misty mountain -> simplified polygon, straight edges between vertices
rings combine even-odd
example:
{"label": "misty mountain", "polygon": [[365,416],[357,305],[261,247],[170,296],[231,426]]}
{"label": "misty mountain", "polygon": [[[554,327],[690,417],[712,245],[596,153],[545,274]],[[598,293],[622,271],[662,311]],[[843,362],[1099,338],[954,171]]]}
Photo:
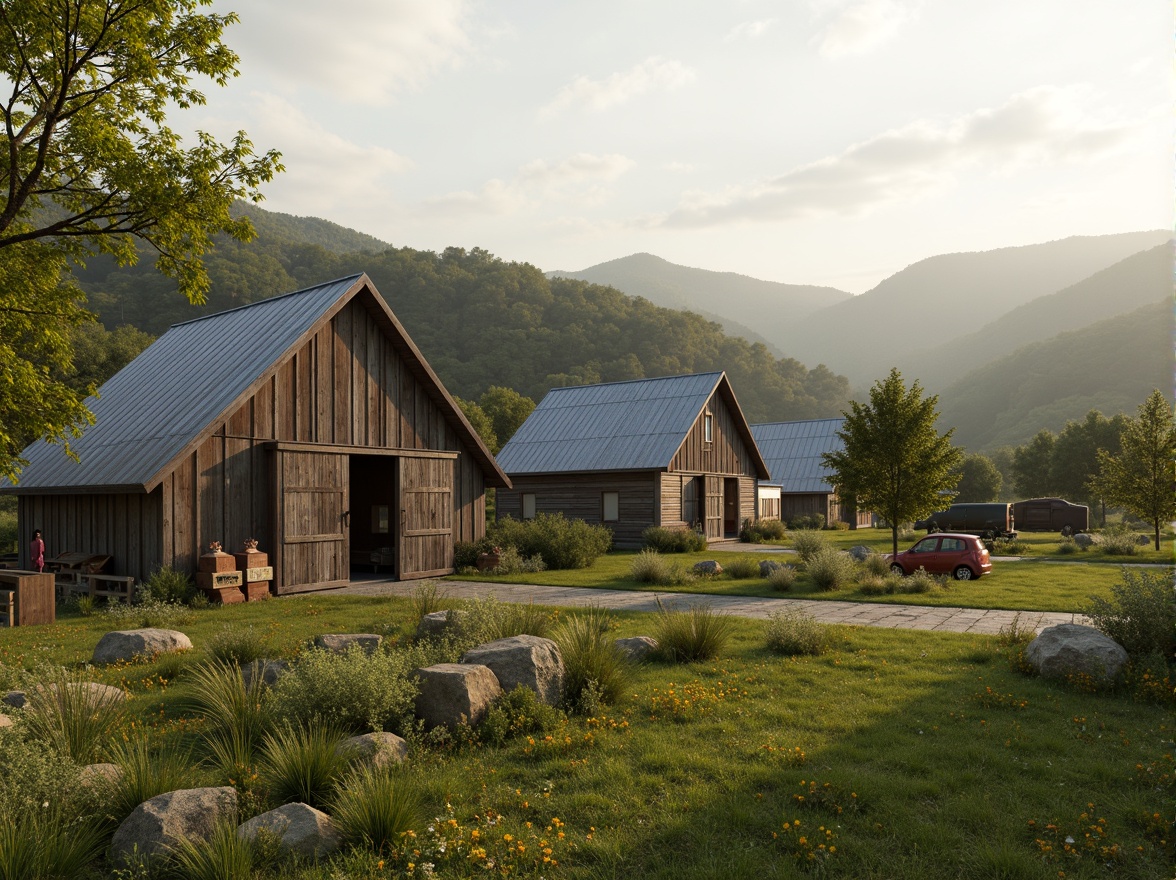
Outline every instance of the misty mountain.
{"label": "misty mountain", "polygon": [[1161,301],[1022,348],[972,372],[939,392],[940,428],[956,426],[955,442],[973,451],[990,450],[1000,445],[1025,443],[1042,428],[1059,431],[1069,419],[1080,420],[1092,407],[1109,416],[1121,412],[1132,414],[1154,388],[1171,389],[1173,315],[1170,295]]}
{"label": "misty mountain", "polygon": [[602,263],[577,272],[557,271],[547,273],[552,277],[568,277],[613,287],[631,296],[640,296],[662,307],[689,310],[720,323],[728,334],[742,336],[752,341],[762,341],[773,350],[779,350],[782,336],[789,322],[850,298],[852,294],[829,287],[787,284],[762,280],[731,272],[717,272],[678,265],[651,254],[640,253]]}
{"label": "misty mountain", "polygon": [[885,279],[873,289],[790,323],[777,345],[789,356],[808,364],[824,363],[857,384],[870,384],[898,363],[913,360],[911,353],[933,349],[970,334],[1013,309],[1039,297],[1056,293],[1134,254],[1168,241],[1170,232],[1154,231],[1092,237],[1073,237],[1047,243],[982,252],[947,254],[924,259]]}

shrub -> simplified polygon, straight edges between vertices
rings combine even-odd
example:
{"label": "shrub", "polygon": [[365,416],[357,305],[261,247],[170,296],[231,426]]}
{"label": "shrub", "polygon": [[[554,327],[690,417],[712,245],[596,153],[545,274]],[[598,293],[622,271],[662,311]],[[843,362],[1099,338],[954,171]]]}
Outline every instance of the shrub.
{"label": "shrub", "polygon": [[156,627],[165,628],[174,628],[191,622],[196,618],[191,608],[178,604],[149,599],[137,604],[129,604],[121,602],[115,602],[107,605],[104,612],[111,620],[113,627],[117,629],[144,628]]}
{"label": "shrub", "polygon": [[235,821],[220,821],[206,840],[194,841],[182,836],[170,852],[173,872],[182,880],[251,880],[254,876],[255,847],[250,839],[238,835]]}
{"label": "shrub", "polygon": [[827,539],[818,532],[811,530],[796,532],[792,537],[793,548],[799,556],[802,562],[807,564],[811,559],[828,546]]}
{"label": "shrub", "polygon": [[225,625],[208,639],[208,653],[214,661],[242,666],[267,657],[266,637],[252,625],[241,626]]}
{"label": "shrub", "polygon": [[493,539],[487,537],[475,542],[468,542],[460,541],[455,543],[455,569],[459,570],[476,566],[477,559],[480,554],[490,552],[496,544]]}
{"label": "shrub", "polygon": [[784,540],[787,534],[787,529],[784,523],[779,520],[760,520],[753,522],[745,519],[739,535],[741,541],[758,544],[763,543],[780,542]]}
{"label": "shrub", "polygon": [[795,583],[797,575],[795,567],[791,565],[785,564],[771,570],[767,578],[768,584],[773,590],[784,592],[791,590]]}
{"label": "shrub", "polygon": [[413,828],[418,822],[420,812],[419,801],[414,791],[402,781],[396,780],[389,774],[368,769],[354,772],[345,779],[339,788],[330,813],[345,842],[353,845],[366,847],[378,853],[392,852],[400,843],[402,835]]}
{"label": "shrub", "polygon": [[555,731],[563,717],[557,709],[540,701],[534,691],[520,684],[515,689],[496,700],[486,713],[477,729],[479,739],[484,742],[499,746],[514,737],[526,734],[546,734]]}
{"label": "shrub", "polygon": [[1060,555],[1068,555],[1077,553],[1082,551],[1086,548],[1081,546],[1070,536],[1063,536],[1059,544],[1056,552]]}
{"label": "shrub", "polygon": [[39,880],[53,878],[75,878],[88,876],[88,868],[101,854],[105,844],[103,828],[94,820],[79,821],[55,808],[38,809],[7,817],[0,824],[0,876],[8,880]]}
{"label": "shrub", "polygon": [[418,622],[428,615],[443,610],[449,610],[453,604],[449,599],[448,594],[434,581],[429,580],[417,587],[411,597],[412,619]]}
{"label": "shrub", "polygon": [[697,578],[692,571],[684,568],[681,564],[672,562],[662,557],[658,551],[651,549],[644,549],[633,558],[630,567],[630,575],[640,582],[663,586],[679,585],[691,582]]}
{"label": "shrub", "polygon": [[931,592],[938,588],[946,589],[947,579],[943,576],[937,577],[927,572],[924,568],[920,567],[913,573],[899,581],[898,591],[902,593],[915,594],[921,594]]}
{"label": "shrub", "polygon": [[117,823],[122,822],[138,805],[151,798],[167,792],[194,787],[199,779],[190,750],[183,749],[174,743],[167,743],[155,752],[143,736],[124,742],[116,742],[111,755],[121,772],[111,785],[107,795],[107,810]]}
{"label": "shrub", "polygon": [[903,526],[898,533],[898,538],[900,542],[906,542],[911,541],[918,537],[918,533],[912,528]]}
{"label": "shrub", "polygon": [[612,533],[607,527],[565,517],[562,513],[538,513],[534,519],[521,521],[508,517],[498,521],[489,528],[489,536],[497,546],[514,546],[523,557],[541,556],[549,569],[567,569],[588,567],[611,547]]}
{"label": "shrub", "polygon": [[140,596],[144,599],[160,603],[181,604],[188,604],[196,593],[195,585],[187,573],[175,569],[170,566],[162,566],[151,573],[138,590]]}
{"label": "shrub", "polygon": [[710,605],[692,605],[686,611],[668,610],[658,601],[658,618],[655,635],[660,656],[672,662],[690,662],[714,659],[720,654],[730,637],[732,630],[731,618],[718,614]]}
{"label": "shrub", "polygon": [[481,643],[523,634],[546,637],[554,624],[554,613],[532,603],[524,604],[503,603],[492,596],[463,603],[461,609],[463,613],[455,617],[448,653],[458,656],[468,648]]}
{"label": "shrub", "polygon": [[873,576],[884,576],[890,573],[890,563],[888,559],[885,555],[877,553],[870,553],[861,563],[862,570],[867,574]]}
{"label": "shrub", "polygon": [[306,725],[283,725],[274,732],[265,735],[262,746],[261,777],[272,799],[279,803],[301,802],[320,809],[324,808],[332,795],[339,780],[349,768],[349,758],[337,748],[345,737],[337,730],[322,724]]}
{"label": "shrub", "polygon": [[1025,541],[1019,539],[995,538],[989,547],[990,551],[993,555],[1014,556],[1018,556],[1026,554],[1029,550],[1029,544]]}
{"label": "shrub", "polygon": [[642,547],[662,553],[674,553],[697,552],[705,550],[707,545],[705,536],[691,529],[674,529],[658,526],[649,526],[642,533]]}
{"label": "shrub", "polygon": [[74,600],[78,611],[81,616],[88,617],[93,614],[95,607],[95,598],[87,594],[79,594]]}
{"label": "shrub", "polygon": [[84,670],[71,673],[61,667],[50,671],[41,682],[32,688],[24,715],[27,729],[32,737],[48,745],[58,753],[80,764],[97,762],[106,753],[114,731],[122,724],[126,714],[124,695],[93,691]]}
{"label": "shrub", "polygon": [[825,546],[807,561],[807,570],[815,586],[822,591],[832,591],[837,590],[850,583],[854,579],[855,565],[851,557],[829,546]]}
{"label": "shrub", "polygon": [[825,515],[819,513],[812,513],[793,516],[787,520],[787,528],[793,530],[819,530],[824,528],[826,521]]}
{"label": "shrub", "polygon": [[759,561],[753,557],[747,556],[743,556],[733,561],[726,566],[724,570],[732,579],[739,580],[760,577],[760,572]]}
{"label": "shrub", "polygon": [[1085,613],[1097,628],[1118,643],[1134,658],[1142,658],[1156,651],[1170,658],[1176,650],[1176,603],[1170,570],[1150,571],[1123,567],[1119,583],[1112,586],[1112,600],[1092,596]]}
{"label": "shrub", "polygon": [[837,531],[848,531],[850,528],[849,523],[841,520],[835,520],[828,524],[827,528]]}
{"label": "shrub", "polygon": [[1103,553],[1109,555],[1125,555],[1129,556],[1136,555],[1140,547],[1136,533],[1128,524],[1122,523],[1117,525],[1109,526],[1102,531],[1098,546]]}
{"label": "shrub", "polygon": [[314,649],[305,652],[298,661],[273,687],[269,699],[276,717],[295,723],[327,723],[355,733],[385,730],[403,735],[411,728],[412,711],[418,685],[408,676],[412,670],[428,663],[417,663],[418,656],[409,650],[367,652],[354,645],[347,653],[340,654]]}
{"label": "shrub", "polygon": [[765,635],[767,647],[774,652],[787,655],[820,655],[828,648],[829,639],[828,630],[824,625],[818,623],[810,616],[796,609],[781,611],[777,611],[770,615]]}
{"label": "shrub", "polygon": [[[18,727],[0,729],[0,817],[15,817],[43,811],[43,804],[49,802],[64,815],[72,817],[82,815],[95,808],[93,788],[82,783],[79,764],[35,739],[25,739]],[[0,870],[0,877],[6,876]]]}
{"label": "shrub", "polygon": [[515,547],[508,545],[499,553],[499,561],[493,570],[494,574],[503,575],[540,572],[546,570],[547,566],[542,556],[537,554],[529,557],[523,557]]}
{"label": "shrub", "polygon": [[629,678],[631,667],[616,645],[612,634],[616,620],[606,610],[590,607],[574,612],[564,619],[553,636],[559,647],[565,665],[563,702],[572,709],[582,707],[585,692],[591,693],[594,698],[605,703],[615,703],[623,694]]}

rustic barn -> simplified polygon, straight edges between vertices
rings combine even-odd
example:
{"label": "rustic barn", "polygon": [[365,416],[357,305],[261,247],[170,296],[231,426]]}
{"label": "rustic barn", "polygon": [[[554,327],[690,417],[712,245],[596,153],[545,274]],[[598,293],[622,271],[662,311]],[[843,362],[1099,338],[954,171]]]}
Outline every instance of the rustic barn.
{"label": "rustic barn", "polygon": [[352,568],[377,568],[404,579],[452,572],[454,542],[484,536],[486,487],[509,487],[510,482],[367,276],[356,275],[174,326],[104,386],[89,404],[97,423],[72,444],[79,461],[70,460],[59,446],[38,442],[23,453],[29,461],[17,485],[0,485],[0,491],[17,494],[21,553],[25,555],[34,527],[44,530],[50,556],[69,551],[111,555],[115,571],[141,579],[162,564],[193,572],[200,552],[216,540],[231,552],[256,537],[274,568],[274,589],[281,594],[348,584]]}
{"label": "rustic barn", "polygon": [[674,528],[697,528],[712,540],[736,536],[744,519],[756,519],[756,483],[769,474],[724,372],[711,373],[552,389],[501,451],[497,459],[515,486],[497,493],[496,514],[525,520],[543,512],[555,512],[611,527],[617,547],[639,547],[641,532],[651,524]]}
{"label": "rustic barn", "polygon": [[[851,504],[843,504],[830,480],[830,473],[822,463],[821,454],[837,451],[843,448],[837,433],[845,421],[840,418],[824,419],[751,425],[751,431],[771,473],[770,487],[779,487],[779,500],[775,502],[776,518],[788,521],[798,516],[821,514],[827,523],[845,521],[853,529],[872,526],[874,517],[868,512],[855,510]],[[775,492],[765,487],[762,504],[770,504]]]}

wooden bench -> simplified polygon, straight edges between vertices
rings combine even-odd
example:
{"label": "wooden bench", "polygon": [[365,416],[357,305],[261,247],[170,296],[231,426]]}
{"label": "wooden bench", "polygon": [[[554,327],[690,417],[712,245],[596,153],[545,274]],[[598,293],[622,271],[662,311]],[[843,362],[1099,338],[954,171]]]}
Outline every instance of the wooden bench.
{"label": "wooden bench", "polygon": [[98,573],[96,574],[82,574],[83,579],[88,584],[89,596],[106,598],[108,601],[121,600],[131,604],[133,600],[135,579],[130,576],[122,576]]}

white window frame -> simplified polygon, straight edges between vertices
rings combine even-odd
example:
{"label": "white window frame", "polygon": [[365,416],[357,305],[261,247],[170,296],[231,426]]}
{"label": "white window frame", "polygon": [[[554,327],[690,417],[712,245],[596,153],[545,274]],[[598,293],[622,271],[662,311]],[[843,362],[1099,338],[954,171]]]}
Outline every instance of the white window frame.
{"label": "white window frame", "polygon": [[704,442],[710,445],[713,441],[713,415],[709,410],[704,413]]}

